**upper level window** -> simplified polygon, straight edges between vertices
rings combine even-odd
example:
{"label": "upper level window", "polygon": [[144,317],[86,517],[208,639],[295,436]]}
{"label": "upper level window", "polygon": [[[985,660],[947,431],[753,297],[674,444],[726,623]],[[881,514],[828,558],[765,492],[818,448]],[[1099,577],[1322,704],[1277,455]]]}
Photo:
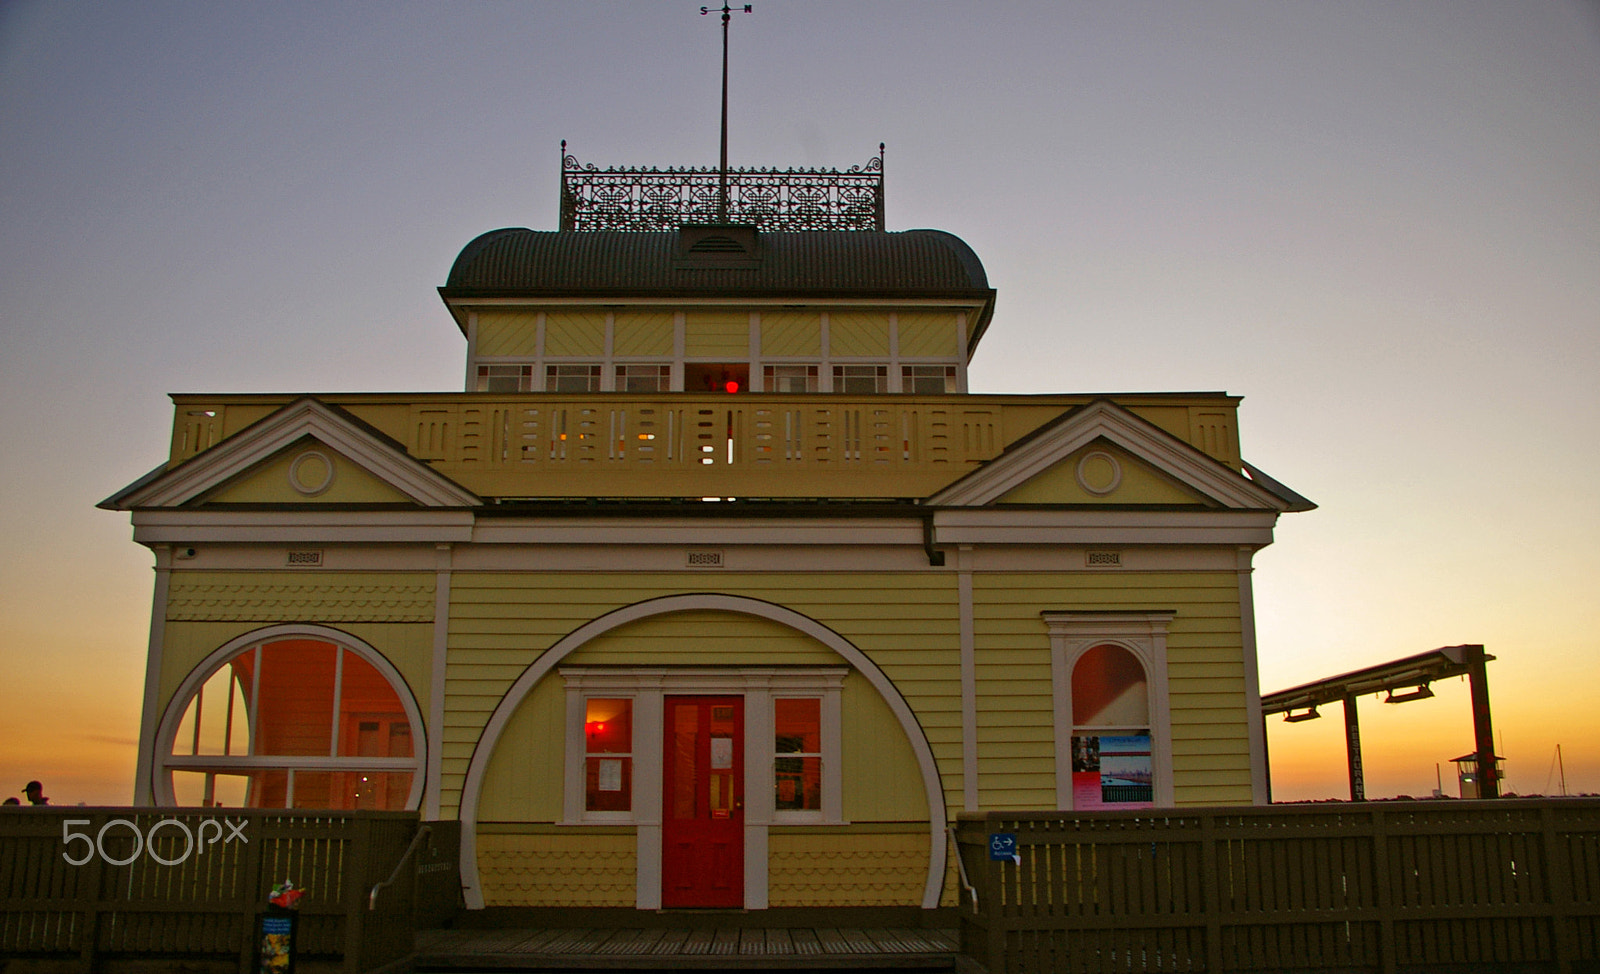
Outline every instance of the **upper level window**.
{"label": "upper level window", "polygon": [[601,365],[569,364],[551,364],[546,367],[546,390],[552,392],[594,392],[600,389]]}
{"label": "upper level window", "polygon": [[507,364],[479,365],[477,369],[476,391],[498,392],[496,393],[531,391],[533,366],[529,365]]}
{"label": "upper level window", "polygon": [[833,389],[834,393],[857,394],[884,393],[888,388],[888,366],[860,365],[834,365],[833,370]]}
{"label": "upper level window", "polygon": [[819,371],[817,365],[779,364],[764,366],[764,388],[766,392],[785,393],[800,393],[817,392]]}
{"label": "upper level window", "polygon": [[671,370],[670,365],[646,364],[625,364],[615,366],[615,389],[619,392],[663,392],[670,390]]}
{"label": "upper level window", "polygon": [[902,392],[910,394],[940,394],[957,392],[956,367],[943,365],[905,365],[901,367],[902,377]]}

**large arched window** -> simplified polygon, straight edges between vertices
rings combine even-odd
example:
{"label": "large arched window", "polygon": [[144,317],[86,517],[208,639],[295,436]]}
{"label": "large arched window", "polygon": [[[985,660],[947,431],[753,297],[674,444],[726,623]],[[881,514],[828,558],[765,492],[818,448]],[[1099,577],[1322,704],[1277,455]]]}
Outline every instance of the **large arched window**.
{"label": "large arched window", "polygon": [[168,804],[235,807],[398,810],[414,807],[420,794],[424,745],[419,710],[396,670],[377,653],[349,636],[319,627],[278,627],[227,644],[192,673],[170,707],[159,738],[158,792]]}

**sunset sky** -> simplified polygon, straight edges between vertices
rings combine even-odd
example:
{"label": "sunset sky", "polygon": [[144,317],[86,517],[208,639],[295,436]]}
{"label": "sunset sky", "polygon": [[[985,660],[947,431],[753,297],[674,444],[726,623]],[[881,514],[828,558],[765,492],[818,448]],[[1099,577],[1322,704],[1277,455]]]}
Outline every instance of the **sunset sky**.
{"label": "sunset sky", "polygon": [[[1485,644],[1495,724],[1514,792],[1553,792],[1552,759],[1560,743],[1569,790],[1600,791],[1600,60],[1600,3],[1582,1],[940,3],[935,0],[760,0],[733,20],[730,156],[734,166],[857,166],[887,143],[888,228],[940,227],[972,244],[999,293],[996,316],[970,372],[974,392],[1221,390],[1240,395],[1244,456],[1321,507],[1285,517],[1254,574],[1263,688],[1268,691],[1453,643]],[[0,793],[40,777],[56,804],[130,800],[152,584],[150,552],[132,543],[127,516],[93,507],[165,457],[173,392],[459,390],[465,345],[435,293],[463,244],[497,226],[556,227],[560,139],[582,161],[605,165],[715,165],[717,154],[720,25],[694,2],[80,2],[3,0],[0,9],[0,532],[9,552],[0,574]],[[1431,700],[1398,706],[1362,699],[1369,796],[1430,793],[1438,765],[1473,746],[1465,684],[1451,681]],[[1275,796],[1283,800],[1346,795],[1338,714],[1303,724],[1269,723]]]}

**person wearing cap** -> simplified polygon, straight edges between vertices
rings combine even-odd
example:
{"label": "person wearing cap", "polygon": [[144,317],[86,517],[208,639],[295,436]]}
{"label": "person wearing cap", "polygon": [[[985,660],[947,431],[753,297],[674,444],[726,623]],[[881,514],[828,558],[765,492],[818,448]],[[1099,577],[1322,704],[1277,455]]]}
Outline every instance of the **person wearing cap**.
{"label": "person wearing cap", "polygon": [[42,782],[35,780],[28,782],[23,791],[27,797],[30,804],[36,806],[49,804],[48,798],[44,796]]}

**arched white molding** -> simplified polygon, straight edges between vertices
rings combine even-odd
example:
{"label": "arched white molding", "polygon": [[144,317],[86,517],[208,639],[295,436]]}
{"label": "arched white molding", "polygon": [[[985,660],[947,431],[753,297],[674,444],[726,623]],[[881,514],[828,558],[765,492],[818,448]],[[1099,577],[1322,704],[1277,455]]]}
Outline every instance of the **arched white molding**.
{"label": "arched white molding", "polygon": [[265,643],[290,639],[314,639],[328,642],[354,653],[376,668],[394,689],[411,726],[416,767],[406,805],[408,809],[417,809],[425,782],[428,750],[432,745],[412,688],[385,656],[361,639],[336,629],[314,624],[280,624],[251,631],[228,641],[193,668],[167,703],[153,746],[151,787],[157,805],[172,806],[175,802],[167,765],[179,724],[192,696],[222,665],[247,649]]}
{"label": "arched white molding", "polygon": [[1081,656],[1096,645],[1110,644],[1129,651],[1141,665],[1146,673],[1152,747],[1154,807],[1174,807],[1175,798],[1172,774],[1171,723],[1167,668],[1167,634],[1177,610],[1123,611],[1083,611],[1047,611],[1040,613],[1048,629],[1051,645],[1055,732],[1057,805],[1062,809],[1072,808],[1071,771],[1071,737],[1074,726],[1071,686],[1072,675]]}
{"label": "arched white molding", "polygon": [[658,615],[688,611],[721,611],[761,617],[806,634],[839,654],[873,686],[895,714],[918,761],[929,811],[930,855],[921,908],[936,909],[942,893],[947,855],[947,826],[943,793],[933,753],[919,722],[897,688],[870,658],[841,635],[809,617],[782,606],[753,598],[711,593],[665,596],[622,607],[585,624],[561,639],[529,666],[509,688],[487,723],[470,760],[463,788],[459,815],[462,826],[461,880],[468,909],[484,908],[476,855],[476,816],[487,768],[503,731],[525,696],[566,657],[598,636],[633,622]]}

